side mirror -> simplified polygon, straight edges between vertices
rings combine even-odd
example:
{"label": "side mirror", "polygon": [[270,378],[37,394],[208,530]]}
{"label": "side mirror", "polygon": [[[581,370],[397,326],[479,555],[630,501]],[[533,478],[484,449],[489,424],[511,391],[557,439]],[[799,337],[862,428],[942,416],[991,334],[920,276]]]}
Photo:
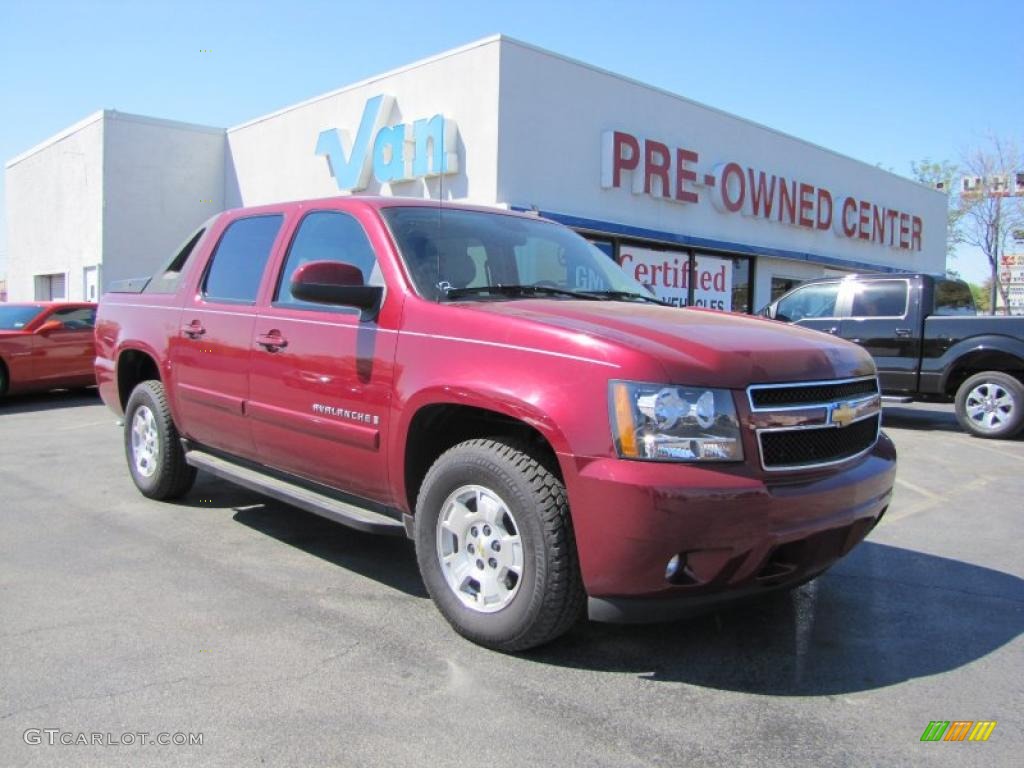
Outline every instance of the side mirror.
{"label": "side mirror", "polygon": [[353,265],[341,262],[323,261],[313,261],[300,266],[293,275],[291,283],[291,293],[297,299],[309,302],[324,304],[356,307],[366,312],[375,314],[379,308],[383,293],[382,286],[368,286],[364,284],[361,270]]}
{"label": "side mirror", "polygon": [[758,313],[760,316],[771,319],[775,319],[777,312],[777,303],[772,302],[762,308]]}
{"label": "side mirror", "polygon": [[35,330],[36,333],[48,333],[65,329],[65,325],[61,320],[52,319],[45,322]]}

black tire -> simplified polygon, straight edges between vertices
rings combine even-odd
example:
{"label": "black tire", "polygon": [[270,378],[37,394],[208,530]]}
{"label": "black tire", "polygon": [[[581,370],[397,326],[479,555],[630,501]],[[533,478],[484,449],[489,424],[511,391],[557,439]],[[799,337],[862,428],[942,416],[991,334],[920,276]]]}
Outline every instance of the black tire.
{"label": "black tire", "polygon": [[6,366],[2,360],[0,360],[0,398],[2,398],[6,393],[8,385],[8,375]]}
{"label": "black tire", "polygon": [[[560,480],[527,452],[499,440],[477,439],[458,444],[443,454],[429,470],[420,489],[415,514],[415,542],[419,569],[428,591],[441,613],[458,633],[479,645],[507,652],[523,651],[546,643],[568,631],[582,617],[585,601],[566,493]],[[517,588],[508,603],[495,612],[484,613],[465,605],[445,578],[439,558],[438,527],[443,505],[457,490],[468,486],[480,486],[501,498],[515,523],[522,548],[522,573]]]}
{"label": "black tire", "polygon": [[[958,389],[955,400],[955,413],[960,424],[967,432],[979,437],[993,439],[1005,439],[1015,436],[1024,426],[1024,384],[1013,376],[1006,373],[995,371],[986,371],[972,376],[963,382]],[[990,394],[1003,404],[990,415],[982,413],[980,418],[972,417],[970,406],[978,401],[979,396]]]}
{"label": "black tire", "polygon": [[[196,478],[196,469],[187,464],[178,432],[173,422],[162,382],[149,380],[138,384],[132,392],[125,410],[124,429],[124,442],[127,461],[132,478],[139,491],[148,498],[159,500],[168,500],[178,498],[190,490]],[[136,415],[144,408],[148,410],[155,428],[155,451],[151,452],[152,460],[146,464],[152,467],[150,474],[139,468],[133,448],[133,427]]]}

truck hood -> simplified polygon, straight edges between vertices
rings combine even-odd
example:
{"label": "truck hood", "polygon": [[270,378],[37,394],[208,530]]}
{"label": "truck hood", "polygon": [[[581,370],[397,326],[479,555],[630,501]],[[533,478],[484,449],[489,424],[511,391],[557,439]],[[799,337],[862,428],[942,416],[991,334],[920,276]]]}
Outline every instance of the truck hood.
{"label": "truck hood", "polygon": [[663,366],[670,381],[694,385],[742,388],[749,384],[842,379],[875,374],[875,365],[869,354],[856,345],[819,332],[745,315],[626,302],[534,299],[503,302],[474,302],[461,305],[488,314],[499,315],[568,332],[569,340],[580,333],[589,339],[576,339],[577,353],[594,353],[594,338],[624,349],[649,355]]}

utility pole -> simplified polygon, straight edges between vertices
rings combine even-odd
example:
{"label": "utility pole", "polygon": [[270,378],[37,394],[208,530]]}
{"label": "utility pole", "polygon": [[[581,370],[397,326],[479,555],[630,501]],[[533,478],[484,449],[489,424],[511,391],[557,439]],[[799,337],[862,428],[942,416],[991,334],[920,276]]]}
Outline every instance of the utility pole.
{"label": "utility pole", "polygon": [[[999,291],[999,267],[1000,263],[999,256],[1001,237],[1001,202],[1002,196],[996,192],[993,240],[993,244],[995,268],[993,270],[992,277],[990,310],[992,315],[996,316],[997,302]],[[1007,306],[1003,310],[1009,315],[1009,307]]]}

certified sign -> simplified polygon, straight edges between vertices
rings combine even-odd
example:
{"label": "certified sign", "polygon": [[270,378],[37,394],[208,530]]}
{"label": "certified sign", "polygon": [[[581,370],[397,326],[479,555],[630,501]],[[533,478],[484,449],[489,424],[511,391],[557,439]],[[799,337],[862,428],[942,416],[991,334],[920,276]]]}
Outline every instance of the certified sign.
{"label": "certified sign", "polygon": [[[624,246],[620,250],[622,268],[639,282],[650,287],[658,298],[676,306],[687,306],[691,279],[690,265],[686,254],[675,252]],[[718,258],[708,255],[698,255],[692,275],[694,306],[731,311],[733,266],[730,260]]]}

